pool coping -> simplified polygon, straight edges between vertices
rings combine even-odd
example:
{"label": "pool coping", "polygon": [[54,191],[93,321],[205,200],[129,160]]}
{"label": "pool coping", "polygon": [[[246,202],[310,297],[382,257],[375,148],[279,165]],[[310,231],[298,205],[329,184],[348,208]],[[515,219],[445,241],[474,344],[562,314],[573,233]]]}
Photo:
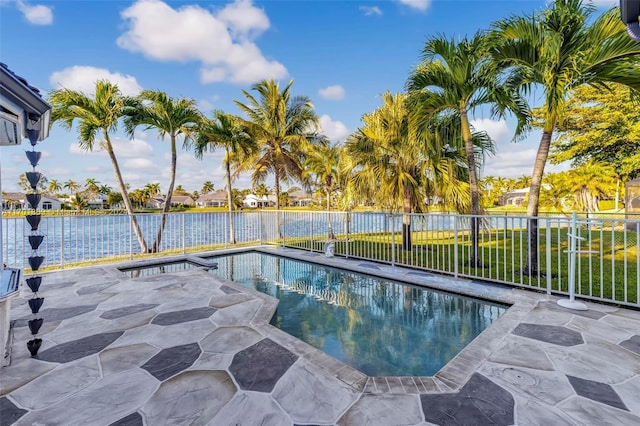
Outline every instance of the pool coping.
{"label": "pool coping", "polygon": [[303,341],[269,324],[279,302],[276,298],[216,276],[224,284],[238,291],[246,293],[263,301],[263,306],[249,322],[250,326],[298,356],[308,361],[359,392],[375,394],[423,394],[454,393],[460,390],[478,369],[522,321],[527,314],[541,301],[549,299],[547,295],[514,288],[485,285],[479,281],[420,271],[415,269],[372,262],[354,258],[327,257],[322,254],[295,249],[261,245],[171,256],[160,259],[148,259],[124,262],[107,266],[103,269],[112,269],[117,274],[122,274],[121,269],[127,269],[181,261],[187,261],[199,264],[203,267],[179,272],[180,273],[199,273],[212,265],[204,257],[257,252],[328,266],[431,289],[498,303],[510,305],[505,313],[477,336],[432,376],[369,376]]}

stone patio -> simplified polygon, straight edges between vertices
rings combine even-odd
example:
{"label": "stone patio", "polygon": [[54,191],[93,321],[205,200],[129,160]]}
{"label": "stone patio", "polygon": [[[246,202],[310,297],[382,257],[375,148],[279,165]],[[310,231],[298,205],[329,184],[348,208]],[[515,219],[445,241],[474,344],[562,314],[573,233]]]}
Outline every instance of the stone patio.
{"label": "stone patio", "polygon": [[220,279],[203,268],[131,279],[114,265],[60,271],[46,274],[41,291],[45,301],[39,316],[45,319],[39,334],[44,343],[36,358],[31,358],[25,344],[31,338],[26,322],[33,317],[26,302],[31,293],[13,301],[11,364],[0,371],[0,425],[191,425],[325,425],[530,424],[535,425],[640,424],[640,311],[590,303],[588,312],[570,311],[558,306],[553,296],[355,260],[335,258],[279,248],[259,248],[263,251],[502,302],[513,306],[433,377],[381,377],[371,378],[268,324],[278,300]]}

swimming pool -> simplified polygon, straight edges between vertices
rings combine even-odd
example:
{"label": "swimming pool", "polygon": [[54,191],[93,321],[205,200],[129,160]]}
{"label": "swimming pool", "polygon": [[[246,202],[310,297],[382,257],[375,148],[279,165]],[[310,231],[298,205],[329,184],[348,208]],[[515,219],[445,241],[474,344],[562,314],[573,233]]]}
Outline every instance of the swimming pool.
{"label": "swimming pool", "polygon": [[211,273],[280,299],[271,321],[272,325],[298,338],[370,376],[432,376],[461,350],[506,311],[508,306],[391,281],[371,276],[256,252],[210,257],[219,264]]}

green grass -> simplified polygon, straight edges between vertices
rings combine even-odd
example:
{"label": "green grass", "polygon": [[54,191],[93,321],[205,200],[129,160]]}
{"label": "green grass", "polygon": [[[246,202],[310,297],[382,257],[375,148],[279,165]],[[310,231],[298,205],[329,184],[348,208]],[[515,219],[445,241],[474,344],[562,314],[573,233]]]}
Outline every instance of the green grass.
{"label": "green grass", "polygon": [[[337,236],[335,255],[346,255],[402,265],[423,269],[454,273],[457,265],[458,274],[488,280],[521,284],[543,290],[547,288],[547,271],[551,271],[551,288],[556,291],[568,291],[568,240],[566,228],[551,228],[549,241],[545,229],[541,229],[539,253],[540,274],[530,278],[523,269],[528,256],[526,229],[505,233],[499,232],[485,233],[481,236],[479,256],[483,268],[470,266],[467,261],[471,255],[468,232],[458,232],[458,251],[456,260],[454,232],[417,232],[412,235],[415,248],[411,251],[401,250],[401,235],[395,234],[393,245],[391,233],[350,234],[348,244],[342,236]],[[601,257],[597,254],[580,254],[577,259],[576,294],[636,304],[640,303],[638,296],[638,260],[637,233],[626,232],[626,243],[623,238],[624,234],[617,229],[592,230],[590,236],[583,230],[581,235],[587,239],[581,244],[580,250],[596,250],[605,254]],[[286,240],[285,245],[320,251],[324,250],[324,238],[313,240],[299,238]],[[548,269],[546,252],[547,246],[551,247],[550,269]],[[624,256],[626,244],[626,261]]]}

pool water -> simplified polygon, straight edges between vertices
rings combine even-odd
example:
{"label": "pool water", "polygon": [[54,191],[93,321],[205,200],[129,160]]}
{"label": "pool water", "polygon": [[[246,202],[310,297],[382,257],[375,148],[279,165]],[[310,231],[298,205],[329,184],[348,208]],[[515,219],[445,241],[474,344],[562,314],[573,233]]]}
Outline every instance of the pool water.
{"label": "pool water", "polygon": [[120,270],[132,278],[143,277],[166,273],[178,272],[197,268],[202,266],[186,261],[179,261],[181,262],[166,263],[159,265],[151,265],[142,267],[128,268],[121,268]]}
{"label": "pool water", "polygon": [[371,276],[256,252],[210,258],[218,263],[218,268],[211,273],[280,299],[271,324],[319,349],[370,376],[432,376],[478,335],[507,310],[508,306],[386,280]]}

